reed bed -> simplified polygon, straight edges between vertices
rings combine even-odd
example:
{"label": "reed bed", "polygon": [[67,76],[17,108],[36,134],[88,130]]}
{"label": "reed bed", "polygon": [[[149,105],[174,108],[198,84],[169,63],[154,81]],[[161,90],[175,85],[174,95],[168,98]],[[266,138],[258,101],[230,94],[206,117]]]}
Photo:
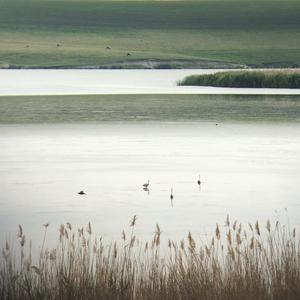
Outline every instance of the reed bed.
{"label": "reed bed", "polygon": [[18,236],[18,248],[12,249],[7,242],[3,250],[0,269],[0,299],[152,299],[231,299],[300,299],[300,257],[299,240],[295,230],[282,225],[278,222],[272,225],[269,221],[263,227],[259,223],[243,225],[235,221],[231,223],[228,217],[224,226],[216,225],[215,233],[209,241],[196,240],[190,232],[182,241],[162,240],[162,231],[157,224],[152,240],[148,242],[140,242],[135,235],[136,217],[134,217],[129,232],[123,231],[120,241],[107,244],[93,234],[91,224],[84,228],[74,229],[70,223],[62,225],[59,230],[59,245],[54,249],[47,249],[45,242],[48,224],[45,224],[45,237],[42,243],[39,257],[33,258],[31,252],[31,244],[27,240],[20,225]]}
{"label": "reed bed", "polygon": [[225,87],[248,88],[281,88],[300,89],[300,73],[299,69],[291,70],[277,70],[255,71],[235,71],[219,72],[212,74],[196,75],[186,76],[183,80],[178,82],[178,85],[187,86],[204,86]]}

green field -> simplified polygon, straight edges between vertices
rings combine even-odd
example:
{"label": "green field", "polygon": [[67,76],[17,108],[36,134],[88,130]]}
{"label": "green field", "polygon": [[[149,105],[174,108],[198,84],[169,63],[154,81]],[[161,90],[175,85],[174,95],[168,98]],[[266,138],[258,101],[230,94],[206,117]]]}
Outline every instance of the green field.
{"label": "green field", "polygon": [[[67,0],[0,0],[0,67],[84,67],[88,66],[117,67],[145,67],[150,60],[160,63],[155,67],[216,67],[241,65],[260,66],[300,66],[300,0],[213,0],[183,1],[133,1]],[[108,45],[111,49],[107,50]]]}

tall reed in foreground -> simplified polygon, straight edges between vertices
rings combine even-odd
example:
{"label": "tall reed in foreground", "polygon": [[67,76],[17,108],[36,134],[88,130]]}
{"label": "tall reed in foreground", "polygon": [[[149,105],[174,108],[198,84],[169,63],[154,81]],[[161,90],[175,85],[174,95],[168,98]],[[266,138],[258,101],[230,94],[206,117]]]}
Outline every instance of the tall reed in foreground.
{"label": "tall reed in foreground", "polygon": [[[135,237],[136,216],[131,223],[131,229],[128,236],[124,230],[120,241],[107,244],[93,235],[90,222],[86,228],[73,229],[70,223],[61,226],[59,230],[59,244],[56,249],[49,250],[43,245],[40,255],[36,260],[31,257],[31,244],[27,244],[21,225],[18,232],[19,247],[15,253],[7,242],[3,250],[0,268],[0,299],[150,299],[232,299],[300,299],[300,255],[299,242],[295,229],[290,230],[276,222],[272,227],[270,221],[262,228],[258,222],[244,226],[236,221],[231,223],[228,217],[224,228],[216,225],[215,233],[209,242],[197,241],[190,232],[185,238],[178,242],[171,240],[162,242],[162,231],[157,224],[152,240],[148,242],[141,242]],[[45,224],[45,233],[49,224]]]}

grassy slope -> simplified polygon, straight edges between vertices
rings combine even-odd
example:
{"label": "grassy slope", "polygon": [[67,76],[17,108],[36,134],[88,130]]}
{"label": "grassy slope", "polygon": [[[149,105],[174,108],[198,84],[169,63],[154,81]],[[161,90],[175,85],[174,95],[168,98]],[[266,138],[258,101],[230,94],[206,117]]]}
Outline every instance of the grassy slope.
{"label": "grassy slope", "polygon": [[[97,65],[119,61],[151,59],[173,60],[177,59],[190,60],[217,60],[247,64],[278,63],[282,65],[300,64],[300,4],[298,0],[275,1],[265,0],[229,0],[167,1],[109,1],[89,0],[0,0],[0,65],[56,66]],[[111,47],[110,51],[104,50],[107,45]],[[131,53],[130,58],[126,57],[127,52]],[[57,43],[61,43],[61,47],[56,47]]]}

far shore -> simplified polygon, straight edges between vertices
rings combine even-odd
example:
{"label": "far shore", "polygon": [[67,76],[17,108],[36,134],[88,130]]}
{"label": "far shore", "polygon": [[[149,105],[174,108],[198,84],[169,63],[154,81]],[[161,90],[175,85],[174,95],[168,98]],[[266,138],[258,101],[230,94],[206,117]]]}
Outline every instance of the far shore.
{"label": "far shore", "polygon": [[275,63],[244,64],[240,64],[232,62],[221,61],[215,60],[184,60],[180,59],[176,60],[163,60],[152,59],[148,60],[132,60],[118,61],[100,64],[86,65],[44,65],[46,66],[38,65],[27,65],[5,64],[0,64],[0,69],[123,69],[127,70],[134,69],[205,69],[267,69],[290,68],[292,69],[296,68],[300,68],[300,65],[296,65],[291,63],[281,63],[273,62]]}

